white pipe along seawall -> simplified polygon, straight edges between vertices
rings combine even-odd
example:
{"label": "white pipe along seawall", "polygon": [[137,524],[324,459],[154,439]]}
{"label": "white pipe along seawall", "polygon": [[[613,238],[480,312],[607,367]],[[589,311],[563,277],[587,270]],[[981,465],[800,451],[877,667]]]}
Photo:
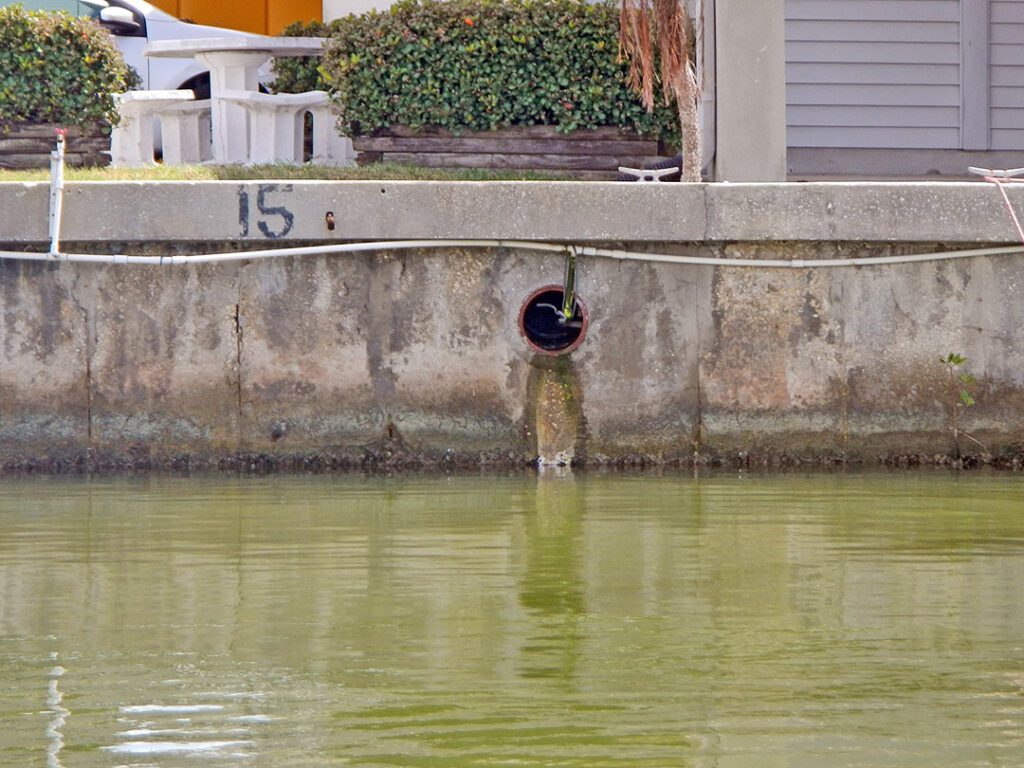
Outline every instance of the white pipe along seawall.
{"label": "white pipe along seawall", "polygon": [[893,256],[813,260],[799,259],[755,259],[687,256],[534,241],[495,240],[425,239],[363,242],[214,253],[167,256],[68,253],[58,252],[0,251],[0,258],[31,261],[54,261],[124,265],[175,266],[194,264],[227,262],[295,256],[323,255],[391,250],[407,250],[445,248],[506,248],[560,253],[574,252],[579,256],[688,265],[744,268],[793,269],[841,268],[863,266],[894,265],[994,256],[1024,254],[1024,245],[1001,246]]}

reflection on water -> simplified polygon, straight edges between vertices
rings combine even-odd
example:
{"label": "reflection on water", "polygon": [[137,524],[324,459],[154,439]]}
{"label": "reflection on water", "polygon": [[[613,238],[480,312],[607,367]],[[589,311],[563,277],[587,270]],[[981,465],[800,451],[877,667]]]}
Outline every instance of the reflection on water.
{"label": "reflection on water", "polygon": [[711,477],[570,474],[514,477],[5,480],[0,495],[0,767],[45,766],[493,766],[845,766],[1020,765],[1024,736],[1024,484],[1015,476],[914,475]]}
{"label": "reflection on water", "polygon": [[570,682],[574,680],[579,651],[581,617],[585,612],[585,600],[580,558],[582,507],[575,479],[567,474],[560,478],[541,477],[536,490],[535,511],[525,519],[525,567],[518,589],[519,603],[534,619],[531,623],[533,630],[527,644],[522,647],[522,658],[518,674],[524,677],[547,677]]}
{"label": "reflection on water", "polygon": [[[59,666],[55,666],[50,672],[50,676],[47,700],[47,704],[52,715],[46,731],[46,736],[48,740],[47,749],[47,768],[61,768],[60,753],[63,748],[63,741],[62,730],[69,711],[63,707],[63,696],[58,686],[59,678],[63,675],[65,670]],[[52,653],[51,658],[56,660],[57,653]]]}

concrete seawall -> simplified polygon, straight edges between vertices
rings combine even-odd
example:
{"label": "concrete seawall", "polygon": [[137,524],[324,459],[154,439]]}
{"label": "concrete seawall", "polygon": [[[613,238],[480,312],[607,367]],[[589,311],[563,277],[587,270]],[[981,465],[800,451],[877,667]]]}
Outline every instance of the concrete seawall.
{"label": "concrete seawall", "polygon": [[[783,456],[874,461],[881,455],[952,453],[951,409],[958,396],[939,357],[958,351],[976,379],[976,405],[964,411],[961,423],[995,455],[1016,456],[1024,447],[1024,255],[1004,255],[906,265],[771,269],[648,263],[581,256],[578,288],[591,316],[585,341],[570,356],[539,356],[524,342],[517,323],[521,305],[534,288],[562,282],[563,257],[518,249],[452,247],[163,267],[0,261],[0,465],[211,463],[242,455],[312,464],[525,462],[535,458],[551,391],[562,392],[573,452],[589,462]],[[666,185],[523,183],[332,182],[220,183],[68,184],[63,231],[63,251],[169,254],[375,239],[489,238],[558,241],[688,255],[760,259],[854,258],[1014,243],[1016,234],[997,190],[983,184]],[[46,249],[46,184],[0,184],[0,250]],[[1014,190],[1011,199],[1024,209],[1024,190]]]}

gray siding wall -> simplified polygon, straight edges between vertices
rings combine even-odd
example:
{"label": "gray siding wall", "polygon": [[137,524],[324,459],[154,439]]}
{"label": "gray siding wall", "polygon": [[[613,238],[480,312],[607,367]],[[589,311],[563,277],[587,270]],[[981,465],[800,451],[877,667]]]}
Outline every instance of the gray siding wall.
{"label": "gray siding wall", "polygon": [[[786,0],[787,114],[788,146],[797,147],[955,149],[961,146],[961,0]],[[1000,4],[1020,9],[1024,2],[1005,2]]]}
{"label": "gray siding wall", "polygon": [[991,7],[991,78],[990,87],[991,115],[990,132],[992,149],[1024,150],[1024,0],[993,0]]}

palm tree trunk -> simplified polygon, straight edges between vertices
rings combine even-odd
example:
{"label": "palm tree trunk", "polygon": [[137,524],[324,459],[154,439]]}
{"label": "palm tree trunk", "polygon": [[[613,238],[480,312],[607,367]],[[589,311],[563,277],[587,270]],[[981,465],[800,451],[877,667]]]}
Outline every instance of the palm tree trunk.
{"label": "palm tree trunk", "polygon": [[[679,8],[683,16],[682,33],[684,37],[683,50],[686,54],[683,70],[680,74],[681,81],[675,90],[681,128],[681,139],[682,167],[681,182],[701,182],[702,148],[699,108],[701,90],[697,76],[696,57],[700,55],[700,46],[697,39],[701,29],[699,13],[696,21],[688,15],[685,8]],[[677,0],[681,4],[684,0]]]}
{"label": "palm tree trunk", "polygon": [[681,138],[682,168],[681,181],[688,182],[700,182],[702,167],[702,146],[698,106],[699,98],[691,92],[677,100],[681,127]]}

